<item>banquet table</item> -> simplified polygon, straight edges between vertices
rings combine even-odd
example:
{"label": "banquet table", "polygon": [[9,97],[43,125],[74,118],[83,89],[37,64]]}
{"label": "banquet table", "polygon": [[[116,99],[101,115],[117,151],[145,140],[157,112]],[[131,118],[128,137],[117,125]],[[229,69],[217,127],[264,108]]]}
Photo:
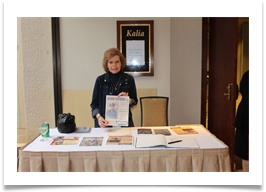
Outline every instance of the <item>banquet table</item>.
{"label": "banquet table", "polygon": [[[178,135],[181,137],[194,137],[200,148],[136,148],[135,145],[138,135],[137,128],[158,129],[168,129],[172,135],[177,135],[174,131],[170,129],[170,126],[164,127],[140,127],[128,128],[133,138],[133,145],[106,145],[109,131],[115,128],[91,128],[90,133],[73,133],[67,134],[59,133],[57,128],[50,128],[50,137],[45,141],[40,141],[41,136],[36,137],[35,139],[28,143],[19,150],[17,172],[231,172],[229,149],[230,148],[212,134],[202,125],[184,125],[192,128],[198,132],[198,134],[194,134]],[[79,144],[75,145],[51,145],[52,140],[58,136],[68,136],[79,137]],[[103,137],[102,146],[81,146],[79,145],[83,137]]]}

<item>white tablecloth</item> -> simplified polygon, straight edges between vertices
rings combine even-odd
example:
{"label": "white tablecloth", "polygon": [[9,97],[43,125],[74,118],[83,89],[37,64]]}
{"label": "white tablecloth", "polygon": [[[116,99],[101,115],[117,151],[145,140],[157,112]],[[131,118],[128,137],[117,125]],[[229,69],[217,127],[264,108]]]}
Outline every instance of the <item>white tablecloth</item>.
{"label": "white tablecloth", "polygon": [[[45,152],[52,151],[96,151],[117,150],[147,150],[147,148],[143,149],[138,148],[136,149],[135,146],[137,135],[137,127],[135,128],[129,128],[133,137],[133,145],[105,145],[108,137],[108,133],[109,129],[114,129],[112,128],[92,128],[90,133],[79,133],[63,134],[59,133],[56,128],[50,129],[50,136],[47,141],[41,142],[41,136],[37,137],[33,142],[23,149],[23,151],[41,151]],[[199,134],[178,135],[180,137],[194,137],[201,149],[206,149],[223,148],[228,147],[213,135],[201,125],[193,125],[192,128],[196,130]],[[52,139],[58,136],[67,136],[80,137],[78,145],[49,145],[54,140]],[[102,146],[79,146],[80,142],[81,142],[83,137],[104,137]],[[177,134],[170,129],[170,127],[148,127],[152,129],[160,129],[164,128],[169,129],[172,135],[177,135]],[[154,148],[148,148],[152,150],[156,148]]]}
{"label": "white tablecloth", "polygon": [[[41,171],[52,172],[56,171],[63,172],[81,172],[85,171],[102,172],[108,172],[112,171],[119,172],[133,172],[137,171],[144,172],[164,172],[168,171],[173,172],[188,172],[192,171],[197,172],[208,172],[231,171],[230,163],[229,148],[201,125],[184,125],[192,127],[200,134],[178,135],[181,137],[194,137],[200,147],[199,149],[187,149],[165,148],[161,149],[155,148],[135,148],[135,144],[137,136],[137,127],[130,129],[131,133],[134,138],[134,145],[105,145],[108,135],[108,129],[96,128],[92,128],[91,133],[81,133],[61,134],[55,129],[50,129],[50,138],[44,142],[40,141],[41,137],[38,137],[20,150],[18,160],[18,171],[24,172],[37,171]],[[83,137],[104,137],[103,146],[89,146],[69,145],[49,145],[56,136],[75,136],[80,137],[79,144]],[[149,127],[153,129],[162,128],[171,128],[169,127]],[[173,136],[178,134],[169,129]]]}

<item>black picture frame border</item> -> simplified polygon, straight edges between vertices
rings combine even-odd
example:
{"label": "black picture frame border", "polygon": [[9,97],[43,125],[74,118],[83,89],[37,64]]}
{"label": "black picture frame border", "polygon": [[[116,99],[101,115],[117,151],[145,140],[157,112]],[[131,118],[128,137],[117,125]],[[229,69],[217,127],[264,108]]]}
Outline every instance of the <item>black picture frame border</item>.
{"label": "black picture frame border", "polygon": [[[133,76],[154,76],[154,21],[152,20],[127,20],[125,21],[117,21],[117,47],[124,56],[126,56],[126,40],[144,40],[145,42],[145,66],[132,66],[126,65],[126,67],[124,71],[125,72],[132,75]],[[125,37],[126,32],[122,30],[125,30],[130,29],[130,28],[134,31],[135,31],[141,28],[145,30],[148,27],[148,35],[146,32],[143,37],[139,36]]]}

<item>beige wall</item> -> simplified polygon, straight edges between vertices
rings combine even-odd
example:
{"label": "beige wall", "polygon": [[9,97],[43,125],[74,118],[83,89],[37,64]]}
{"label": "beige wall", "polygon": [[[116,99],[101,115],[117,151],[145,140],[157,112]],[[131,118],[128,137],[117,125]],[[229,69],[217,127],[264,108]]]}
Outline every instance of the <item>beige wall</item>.
{"label": "beige wall", "polygon": [[[104,51],[111,47],[117,47],[116,36],[116,20],[154,20],[154,77],[135,77],[138,97],[145,96],[152,96],[157,95],[170,97],[170,18],[60,18],[60,25],[62,69],[63,104],[63,111],[72,113],[76,116],[77,125],[84,126],[94,126],[92,122],[90,105],[92,92],[96,78],[100,75],[104,73],[104,71],[101,65]],[[140,103],[133,110],[133,119],[136,126],[140,126],[141,117],[140,116]]]}
{"label": "beige wall", "polygon": [[38,130],[39,124],[45,121],[49,122],[51,127],[55,127],[54,116],[54,102],[53,79],[52,50],[51,27],[51,18],[18,18],[17,26],[18,32],[17,46],[18,52],[18,58],[17,62],[18,68],[18,110],[17,119],[18,137],[17,141],[20,143],[26,142],[31,140],[39,134]]}
{"label": "beige wall", "polygon": [[202,17],[195,18],[191,18],[177,17],[175,18],[171,18],[171,49],[170,86],[171,84],[170,93],[171,91],[170,98],[171,103],[170,114],[170,125],[181,124],[196,124],[200,123],[201,103],[201,70],[202,30]]}
{"label": "beige wall", "polygon": [[[97,76],[104,73],[101,64],[103,52],[110,47],[116,47],[116,20],[154,20],[154,63],[155,73],[153,77],[135,77],[137,89],[145,90],[146,89],[156,90],[158,96],[170,96],[169,105],[169,119],[170,125],[191,123],[200,124],[201,81],[201,50],[202,18],[187,18],[183,17],[177,18],[157,18],[60,18],[61,44],[62,68],[62,78],[63,94],[71,92],[74,103],[78,98],[73,98],[73,94],[80,98],[79,91],[82,90],[92,91]],[[82,114],[82,118],[91,118],[90,108],[89,105],[91,101],[89,95],[84,95],[82,99],[83,103],[88,109]],[[64,112],[71,112],[75,111],[76,115],[80,112],[65,106],[66,102],[64,100],[63,109]],[[135,122],[140,122],[140,114],[133,113]],[[81,118],[78,114],[77,119]],[[145,93],[148,95],[154,93]]]}
{"label": "beige wall", "polygon": [[18,131],[17,136],[18,134],[17,141],[19,143],[23,143],[27,142],[26,130],[25,111],[25,102],[24,98],[25,98],[24,92],[23,79],[22,57],[22,50],[20,46],[21,44],[21,20],[19,17],[17,20],[17,44],[18,42],[17,49],[17,133]]}
{"label": "beige wall", "polygon": [[112,18],[114,17],[102,18],[68,18],[64,17],[60,19],[61,54],[62,68],[62,84],[63,90],[71,90],[75,89],[80,90],[87,89],[92,90],[94,86],[95,81],[98,76],[104,73],[104,71],[101,65],[104,51],[111,47],[117,47],[116,36],[116,20],[154,20],[154,77],[135,77],[136,87],[141,89],[148,88],[154,88],[158,89],[158,94],[163,95],[170,96],[170,36],[170,18]]}
{"label": "beige wall", "polygon": [[[60,18],[61,40],[62,72],[63,102],[63,111],[72,113],[77,117],[77,126],[92,126],[91,112],[89,107],[92,91],[96,77],[104,72],[101,65],[102,56],[104,51],[111,47],[116,47],[116,20],[133,20],[137,19],[154,20],[154,63],[155,73],[153,77],[136,77],[135,79],[138,92],[138,97],[150,95],[170,96],[169,117],[170,125],[188,123],[200,123],[201,57],[201,18],[157,18]],[[43,121],[48,121],[51,127],[55,126],[54,119],[54,98],[53,94],[51,20],[50,18],[18,18],[18,133],[20,132],[23,136],[22,140],[29,140],[37,135],[39,123]],[[134,121],[137,127],[140,125],[140,109],[139,105],[133,109]],[[25,130],[22,133],[19,129]],[[78,110],[82,105],[82,110]]]}

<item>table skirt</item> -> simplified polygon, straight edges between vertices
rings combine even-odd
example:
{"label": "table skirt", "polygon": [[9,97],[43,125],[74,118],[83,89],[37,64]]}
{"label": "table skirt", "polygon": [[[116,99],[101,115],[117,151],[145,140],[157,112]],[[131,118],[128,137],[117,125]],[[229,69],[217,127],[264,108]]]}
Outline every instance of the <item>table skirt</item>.
{"label": "table skirt", "polygon": [[33,152],[20,150],[18,160],[18,171],[21,172],[230,172],[231,170],[230,163],[229,150],[227,146],[226,148],[212,149],[165,149],[143,150],[108,151],[95,151],[73,152]]}

